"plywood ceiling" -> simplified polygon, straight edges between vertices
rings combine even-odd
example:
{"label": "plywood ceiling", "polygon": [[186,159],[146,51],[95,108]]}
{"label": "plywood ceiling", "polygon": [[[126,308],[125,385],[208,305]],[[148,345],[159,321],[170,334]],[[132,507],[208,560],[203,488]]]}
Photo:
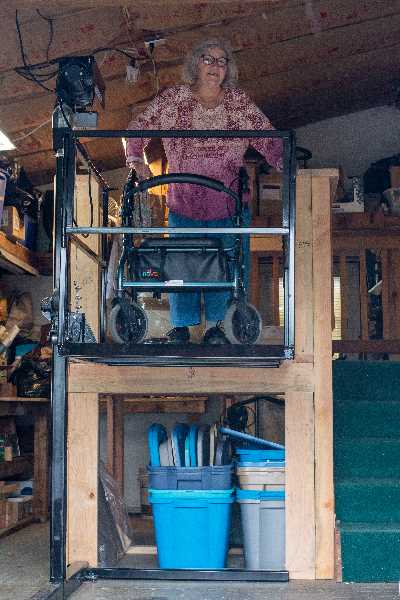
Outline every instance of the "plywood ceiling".
{"label": "plywood ceiling", "polygon": [[[54,104],[54,95],[23,79],[13,69],[22,64],[15,23],[15,9],[19,11],[25,53],[30,63],[44,61],[49,40],[49,23],[42,17],[51,18],[54,33],[49,52],[50,58],[73,54],[88,54],[103,47],[135,48],[142,60],[140,80],[133,86],[125,82],[126,58],[110,50],[96,55],[106,85],[106,111],[100,111],[100,128],[125,128],[131,117],[142,109],[155,94],[156,88],[153,65],[146,52],[144,41],[159,36],[166,41],[153,52],[160,88],[178,83],[184,55],[194,42],[203,38],[222,36],[231,40],[239,67],[240,83],[269,116],[277,128],[295,127],[333,116],[393,102],[398,92],[400,48],[400,0],[153,0],[139,0],[119,5],[102,0],[82,2],[74,0],[16,0],[6,8],[3,3],[0,27],[0,128],[18,142],[16,154],[36,183],[49,180],[53,173],[54,163],[49,122],[27,137],[27,133],[49,120]],[[107,169],[124,165],[120,141],[93,140],[87,147],[100,168]],[[54,88],[54,80],[47,83]]]}

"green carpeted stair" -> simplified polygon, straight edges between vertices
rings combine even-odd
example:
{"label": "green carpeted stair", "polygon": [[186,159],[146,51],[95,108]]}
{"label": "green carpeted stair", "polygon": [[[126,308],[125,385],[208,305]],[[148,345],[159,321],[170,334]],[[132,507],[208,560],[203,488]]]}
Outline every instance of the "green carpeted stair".
{"label": "green carpeted stair", "polygon": [[400,363],[385,361],[376,362],[360,361],[333,361],[334,418],[334,461],[336,517],[340,524],[342,563],[343,581],[367,582],[400,581]]}

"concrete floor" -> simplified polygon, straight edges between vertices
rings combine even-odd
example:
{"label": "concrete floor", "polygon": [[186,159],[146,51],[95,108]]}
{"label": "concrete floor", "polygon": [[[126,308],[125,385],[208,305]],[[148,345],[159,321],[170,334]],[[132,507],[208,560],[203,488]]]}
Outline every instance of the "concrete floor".
{"label": "concrete floor", "polygon": [[246,583],[174,582],[133,582],[110,581],[106,582],[85,583],[71,596],[71,600],[220,600],[394,600],[399,598],[398,586],[393,584],[347,584],[331,583],[291,582],[287,584]]}
{"label": "concrete floor", "polygon": [[49,534],[48,524],[33,524],[0,540],[0,600],[26,600],[47,585],[49,576],[49,552],[48,548]]}
{"label": "concrete floor", "polygon": [[[287,584],[243,583],[179,582],[157,581],[152,582],[120,581],[100,581],[93,583],[84,583],[75,593],[70,596],[71,600],[390,600],[399,599],[399,588],[397,584],[343,584],[328,582],[308,582],[292,581]],[[34,524],[6,538],[0,539],[0,600],[28,600],[40,590],[49,589],[48,580],[49,561],[48,550],[48,524]]]}

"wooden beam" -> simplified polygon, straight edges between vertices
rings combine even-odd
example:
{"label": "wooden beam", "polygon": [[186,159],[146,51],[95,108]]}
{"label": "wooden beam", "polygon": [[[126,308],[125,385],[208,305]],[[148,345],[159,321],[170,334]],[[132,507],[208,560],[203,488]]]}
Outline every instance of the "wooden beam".
{"label": "wooden beam", "polygon": [[383,249],[385,250],[381,250],[381,259],[382,281],[382,296],[381,294],[382,303],[383,334],[383,339],[390,339],[392,336],[390,325],[390,317],[389,294],[390,279],[389,262],[389,254],[387,249]]}
{"label": "wooden beam", "polygon": [[273,324],[278,326],[280,325],[279,302],[279,281],[281,273],[280,262],[280,258],[276,254],[272,256],[272,304],[271,309]]}
{"label": "wooden beam", "polygon": [[351,234],[346,232],[342,234],[343,233],[336,232],[333,240],[334,252],[340,253],[345,251],[349,252],[354,251],[356,255],[359,251],[373,248],[380,249],[400,249],[400,237],[398,232],[390,232],[386,230],[382,230],[381,232],[372,230],[373,231],[358,231]]}
{"label": "wooden beam", "polygon": [[313,260],[313,240],[311,204],[311,177],[304,171],[299,171],[296,181],[296,226],[295,261],[295,358],[304,362],[313,362],[313,296],[312,292],[313,280],[312,268]]}
{"label": "wooden beam", "polygon": [[279,368],[261,369],[257,368],[217,367],[173,367],[159,368],[140,366],[122,366],[70,361],[69,367],[69,390],[76,393],[93,392],[106,394],[123,393],[131,393],[133,389],[137,389],[140,394],[185,394],[202,395],[211,393],[241,393],[245,394],[260,393],[285,393],[289,390],[304,391],[313,391],[313,366],[309,364],[302,364],[291,361],[284,361]]}
{"label": "wooden beam", "polygon": [[260,307],[260,265],[259,261],[260,253],[254,251],[250,253],[250,301],[258,310]]}
{"label": "wooden beam", "polygon": [[286,486],[285,490],[286,512],[286,568],[291,579],[315,579],[316,574],[315,567],[315,539],[316,531],[315,524],[314,443],[314,412],[313,393],[291,392],[285,396],[285,438],[286,460]]}
{"label": "wooden beam", "polygon": [[[99,264],[86,254],[78,244],[71,240],[70,247],[70,302],[71,310],[75,311],[76,301],[75,281],[80,287],[79,294],[81,296],[80,305],[88,324],[97,340],[99,339],[99,331],[100,279],[100,269]],[[77,225],[90,226],[91,220],[91,210],[90,203],[93,202],[93,225],[97,227],[100,223],[100,213],[101,193],[100,186],[92,174],[90,180],[91,195],[89,192],[89,175],[76,175],[76,181],[74,199],[74,212]],[[98,256],[100,239],[98,235],[90,235],[87,237],[77,236],[80,241]]]}
{"label": "wooden beam", "polygon": [[349,353],[353,354],[368,353],[377,353],[400,354],[400,339],[389,339],[385,340],[381,339],[365,339],[367,340],[358,339],[356,340],[334,340],[332,343],[334,353],[342,353],[346,354]]}
{"label": "wooden beam", "polygon": [[98,565],[98,484],[99,436],[99,422],[98,395],[94,393],[81,394],[69,393],[68,398],[67,469],[67,564],[86,560],[92,568]]}
{"label": "wooden beam", "polygon": [[109,396],[106,401],[107,403],[107,470],[114,479],[116,481],[120,495],[123,497],[124,489],[124,400],[117,397]]}
{"label": "wooden beam", "polygon": [[341,310],[341,335],[342,339],[347,339],[348,319],[348,277],[347,262],[347,258],[345,254],[341,254],[339,259],[340,279],[340,288]]}
{"label": "wooden beam", "polygon": [[124,414],[157,413],[177,413],[200,414],[204,414],[206,407],[207,397],[168,396],[162,397],[147,397],[143,396],[133,397],[128,397],[125,395],[114,395],[110,396],[100,397],[100,411],[107,409],[107,403],[110,398],[116,398],[122,400]]}
{"label": "wooden beam", "polygon": [[196,423],[197,416],[205,413],[206,409],[204,400],[192,400],[190,401],[171,401],[163,402],[151,401],[144,403],[133,403],[130,401],[125,401],[125,414],[168,414],[175,413],[193,415]]}
{"label": "wooden beam", "polygon": [[333,417],[332,372],[331,295],[331,282],[332,278],[331,267],[332,261],[331,238],[331,178],[327,176],[313,176],[312,182],[313,265],[314,338],[315,390],[314,394],[315,416],[315,500],[316,522],[316,579],[332,579],[334,575],[334,501],[333,478]]}
{"label": "wooden beam", "polygon": [[396,250],[397,251],[392,251],[391,276],[392,291],[391,296],[390,303],[392,310],[392,317],[393,337],[396,339],[400,339],[400,251]]}
{"label": "wooden beam", "polygon": [[369,332],[368,311],[369,299],[367,287],[366,257],[365,250],[362,250],[359,255],[360,259],[359,264],[359,280],[360,300],[361,334],[361,340],[369,340]]}

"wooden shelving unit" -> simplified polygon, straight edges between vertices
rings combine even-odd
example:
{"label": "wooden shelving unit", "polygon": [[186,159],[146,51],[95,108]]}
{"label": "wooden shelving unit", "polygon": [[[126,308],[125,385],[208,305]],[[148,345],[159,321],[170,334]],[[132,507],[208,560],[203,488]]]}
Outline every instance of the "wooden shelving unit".
{"label": "wooden shelving unit", "polygon": [[[24,522],[30,523],[34,520],[45,521],[48,517],[49,455],[49,441],[48,422],[49,398],[0,397],[0,416],[15,415],[18,405],[23,405],[26,413],[34,416],[34,453],[14,458],[11,462],[0,462],[0,479],[12,477],[23,474],[27,470],[33,471],[34,489],[32,517],[20,522],[6,531],[13,530]],[[4,534],[4,530],[0,530],[0,536]]]}
{"label": "wooden shelving unit", "polygon": [[0,267],[12,273],[20,274],[21,272],[35,276],[39,276],[38,261],[36,254],[32,252],[24,246],[9,239],[4,232],[0,231]]}
{"label": "wooden shelving unit", "polygon": [[32,453],[27,455],[20,456],[18,457],[14,457],[12,461],[6,461],[0,462],[0,479],[12,477],[22,474],[31,469],[33,465],[33,457]]}
{"label": "wooden shelving unit", "polygon": [[9,534],[17,531],[28,525],[32,524],[35,520],[34,516],[30,516],[6,528],[0,529],[0,538],[4,537]]}

